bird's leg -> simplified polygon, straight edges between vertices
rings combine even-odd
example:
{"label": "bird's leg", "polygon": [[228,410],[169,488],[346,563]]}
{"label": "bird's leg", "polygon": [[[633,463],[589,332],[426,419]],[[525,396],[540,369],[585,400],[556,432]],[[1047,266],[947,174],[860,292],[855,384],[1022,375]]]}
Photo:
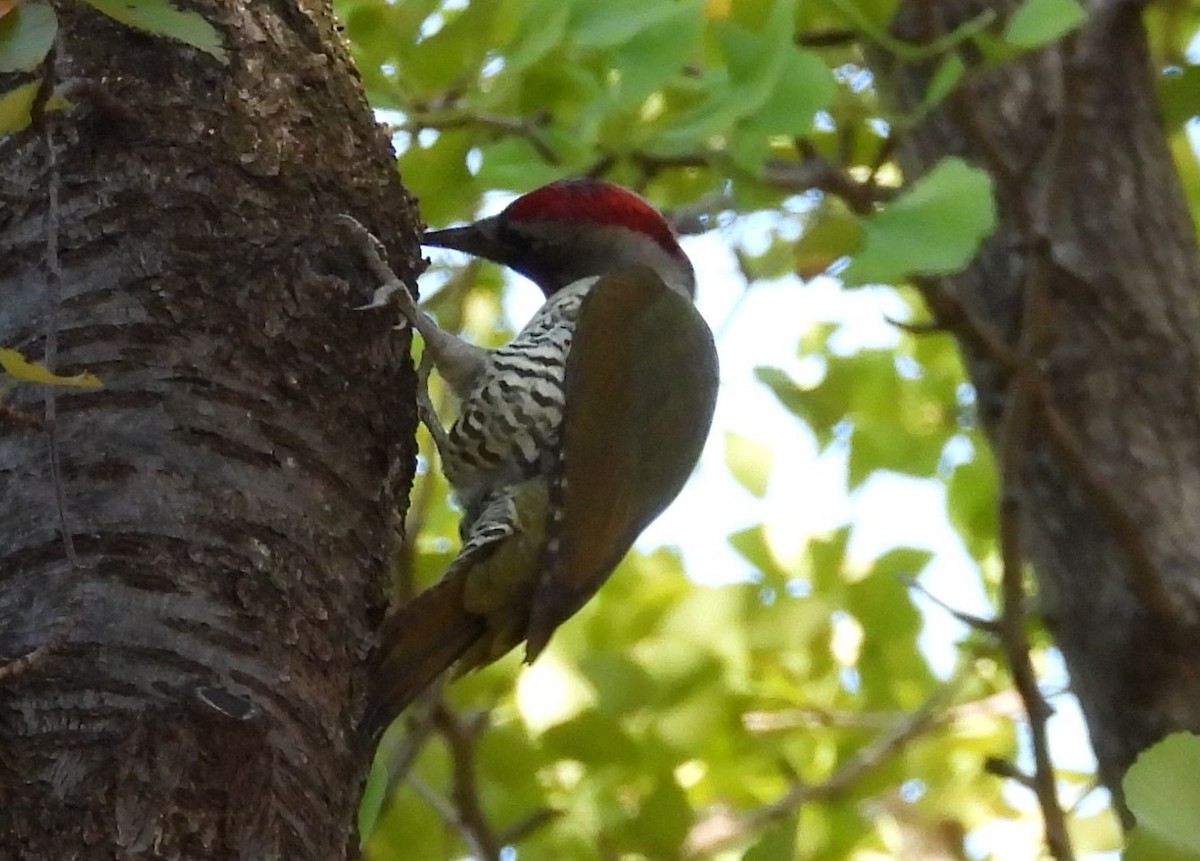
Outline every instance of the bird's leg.
{"label": "bird's leg", "polygon": [[384,259],[382,243],[353,217],[344,214],[336,217],[336,223],[345,228],[356,238],[371,269],[382,284],[374,293],[371,302],[361,309],[395,306],[407,323],[422,335],[427,353],[438,370],[456,396],[461,400],[468,396],[485,363],[487,351],[441,329],[433,319],[420,310],[411,290],[390,269]]}
{"label": "bird's leg", "polygon": [[425,424],[440,458],[442,471],[451,487],[456,487],[457,471],[455,467],[456,461],[446,456],[447,451],[452,451],[445,426],[442,423],[430,396],[428,382],[430,373],[434,366],[433,354],[426,346],[416,370],[416,406],[419,419]]}
{"label": "bird's leg", "polygon": [[425,424],[440,455],[447,450],[447,435],[430,397],[428,384],[430,373],[434,365],[434,358],[431,350],[427,347],[423,352],[421,360],[416,369],[416,406],[419,419]]}
{"label": "bird's leg", "polygon": [[486,620],[487,631],[459,661],[455,675],[495,660],[520,642],[525,635],[532,590],[537,582],[537,567],[545,537],[547,494],[545,478],[537,476],[520,483],[500,488],[487,498],[478,516],[464,528],[462,549],[447,571],[448,578],[461,571],[465,576],[462,597],[463,609]]}

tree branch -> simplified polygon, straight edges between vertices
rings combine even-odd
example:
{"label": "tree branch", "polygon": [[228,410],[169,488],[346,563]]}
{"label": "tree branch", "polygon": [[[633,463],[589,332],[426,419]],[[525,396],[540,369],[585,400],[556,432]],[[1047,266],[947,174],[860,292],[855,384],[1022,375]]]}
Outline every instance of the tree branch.
{"label": "tree branch", "polygon": [[542,131],[542,127],[549,121],[548,115],[540,114],[532,118],[511,117],[483,112],[474,112],[463,109],[447,109],[443,110],[416,110],[409,114],[405,122],[393,127],[393,131],[402,131],[414,136],[427,129],[439,131],[468,127],[475,127],[498,133],[503,136],[516,136],[527,141],[543,161],[550,165],[560,165],[561,160]]}
{"label": "tree branch", "polygon": [[434,725],[446,742],[452,761],[452,778],[451,797],[457,812],[456,823],[465,841],[475,856],[483,861],[499,861],[503,843],[488,820],[480,802],[476,764],[476,743],[479,735],[487,725],[488,713],[482,712],[466,718],[460,717],[439,698],[433,709]]}

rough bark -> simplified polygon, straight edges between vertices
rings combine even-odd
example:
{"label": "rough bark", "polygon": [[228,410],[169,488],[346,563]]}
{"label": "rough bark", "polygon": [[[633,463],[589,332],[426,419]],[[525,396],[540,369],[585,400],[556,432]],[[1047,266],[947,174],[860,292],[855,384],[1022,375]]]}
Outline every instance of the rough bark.
{"label": "rough bark", "polygon": [[[372,631],[383,612],[394,499],[405,499],[413,463],[412,374],[399,372],[408,346],[386,312],[356,313],[374,286],[362,262],[328,220],[337,212],[353,213],[390,244],[402,277],[418,263],[413,205],[400,186],[386,136],[374,121],[325,2],[213,0],[193,4],[228,40],[229,66],[184,45],[123,27],[80,4],[59,4],[61,28],[52,74],[71,91],[73,106],[0,143],[0,342],[38,360],[54,338],[60,371],[92,370],[105,382],[101,391],[56,390],[52,433],[62,476],[55,480],[47,432],[0,418],[0,659],[10,662],[0,683],[0,857],[8,859],[335,859],[358,855],[352,821],[369,755],[352,744]],[[22,386],[9,404],[41,416],[49,392]]]}
{"label": "rough bark", "polygon": [[[960,154],[991,172],[996,184],[1000,227],[968,270],[952,280],[953,293],[1020,361],[1022,349],[1036,364],[1040,416],[1011,440],[1005,422],[1017,376],[958,321],[956,325],[980,399],[982,418],[999,451],[1016,444],[1024,467],[1010,478],[1027,556],[1035,564],[1039,608],[1067,662],[1106,785],[1119,793],[1119,779],[1138,752],[1175,728],[1200,731],[1200,645],[1195,628],[1200,616],[1200,378],[1200,265],[1194,228],[1165,139],[1138,3],[1093,2],[1087,25],[1062,43],[995,70],[975,72],[965,90],[903,137],[902,157],[912,177],[946,154]],[[1010,12],[1015,3],[914,2],[904,3],[893,25],[897,35],[919,43],[948,32],[986,7]],[[901,109],[918,105],[933,66],[905,65],[879,57],[880,81]]]}

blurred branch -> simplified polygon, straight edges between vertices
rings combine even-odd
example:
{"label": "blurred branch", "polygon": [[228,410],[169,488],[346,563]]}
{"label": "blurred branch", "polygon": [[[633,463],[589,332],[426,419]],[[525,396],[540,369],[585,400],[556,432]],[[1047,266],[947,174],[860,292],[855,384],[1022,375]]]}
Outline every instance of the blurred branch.
{"label": "blurred branch", "polygon": [[[895,727],[909,716],[907,712],[861,712],[836,710],[815,707],[786,709],[775,711],[752,711],[743,715],[742,724],[748,733],[765,733],[817,727],[883,730]],[[1007,689],[978,699],[949,706],[934,719],[938,727],[979,716],[1010,717],[1020,714],[1023,710],[1015,694]]]}
{"label": "blurred branch", "polygon": [[409,779],[410,784],[426,803],[430,805],[447,824],[461,832],[462,828],[458,813],[450,803],[419,778],[414,776]]}
{"label": "blurred branch", "polygon": [[502,136],[515,136],[525,139],[534,149],[542,160],[551,165],[558,165],[562,162],[541,129],[550,121],[549,114],[543,111],[530,118],[512,117],[482,112],[474,112],[459,108],[413,110],[404,122],[391,127],[392,132],[404,132],[415,136],[425,129],[443,131],[461,128],[475,128],[497,133]]}
{"label": "blurred branch", "polygon": [[431,474],[436,465],[436,446],[431,446],[432,452],[427,456],[429,460],[429,469],[425,476],[419,476],[415,482],[405,523],[405,533],[403,541],[394,553],[392,562],[393,582],[393,601],[406,600],[416,593],[415,567],[417,539],[424,528],[432,507],[434,496],[434,484]]}
{"label": "blurred branch", "polygon": [[[797,139],[795,145],[800,156],[799,160],[767,159],[757,179],[783,193],[795,194],[816,190],[841,198],[853,212],[861,215],[873,212],[876,204],[893,199],[899,190],[877,184],[877,174],[894,149],[894,140],[890,137],[883,141],[865,180],[856,179],[845,167],[837,165],[824,157],[804,138]],[[712,165],[724,155],[719,152],[694,151],[667,156],[638,151],[624,154],[607,153],[585,172],[587,176],[600,177],[608,173],[624,158],[630,160],[639,171],[639,177],[632,187],[641,193],[653,179],[666,170],[704,168]],[[705,206],[717,205],[721,211],[732,207],[732,199],[723,192],[704,199],[700,202]],[[683,228],[677,228],[682,233],[694,232]]]}
{"label": "blurred branch", "polygon": [[394,735],[385,735],[384,739],[386,764],[387,782],[383,795],[386,805],[403,782],[412,780],[410,772],[417,756],[423,748],[434,728],[434,708],[436,699],[440,694],[440,682],[435,682],[435,686],[418,700],[418,708],[409,709],[406,718],[406,731],[399,741]]}
{"label": "blurred branch", "polygon": [[792,788],[774,802],[755,809],[739,813],[721,809],[696,822],[686,837],[682,854],[685,859],[696,859],[721,850],[787,816],[808,802],[833,799],[843,794],[868,773],[898,755],[913,741],[936,725],[938,714],[959,686],[956,679],[937,689],[916,711],[894,723],[892,728],[861,748],[824,782],[810,785],[794,778]]}
{"label": "blurred branch", "polygon": [[956,609],[930,591],[914,577],[907,575],[898,575],[907,587],[923,595],[937,606],[945,611],[954,618],[973,629],[992,634],[997,633],[999,626],[997,620],[979,617]]}
{"label": "blurred branch", "polygon": [[829,29],[804,33],[798,33],[795,37],[795,44],[804,47],[814,48],[839,47],[856,43],[860,39],[857,31],[850,29]]}
{"label": "blurred branch", "polygon": [[1064,814],[1057,797],[1053,763],[1050,756],[1046,724],[1053,711],[1039,689],[1031,655],[1025,608],[1024,568],[1021,538],[1021,503],[1025,488],[1026,454],[1028,450],[1038,376],[1037,366],[1046,343],[1046,268],[1044,263],[1048,248],[1034,253],[1030,277],[1026,280],[1017,368],[1008,386],[1007,400],[997,436],[1000,480],[999,537],[1002,562],[1002,606],[998,636],[1011,670],[1014,683],[1026,706],[1035,770],[1030,780],[1043,815],[1047,848],[1057,861],[1070,861],[1074,858]]}
{"label": "blurred branch", "polygon": [[452,762],[451,797],[456,813],[453,823],[474,856],[481,861],[500,861],[500,854],[504,844],[487,819],[480,800],[476,764],[476,745],[479,736],[486,727],[489,719],[488,712],[478,712],[468,716],[459,716],[440,697],[433,707],[433,723],[447,745]]}
{"label": "blurred branch", "polygon": [[516,844],[544,826],[559,818],[563,812],[552,808],[540,807],[507,829],[500,837],[502,844],[507,846]]}
{"label": "blurred branch", "polygon": [[1038,790],[1035,778],[1019,769],[1015,764],[1008,760],[997,757],[989,757],[985,760],[984,768],[986,772],[995,776],[1014,781],[1036,794]]}
{"label": "blurred branch", "polygon": [[[498,836],[483,811],[479,796],[476,763],[476,742],[488,723],[488,712],[480,712],[464,717],[454,712],[442,699],[440,689],[436,689],[417,718],[409,720],[409,735],[393,756],[396,766],[396,773],[390,773],[386,797],[390,797],[399,781],[407,781],[449,826],[455,829],[473,856],[480,861],[499,861],[502,848],[513,838]],[[452,770],[450,800],[446,799],[409,771],[417,753],[434,729],[443,738],[450,756]],[[550,818],[538,810],[528,819],[510,830],[519,836],[534,830]]]}
{"label": "blurred branch", "polygon": [[878,165],[873,166],[867,180],[856,180],[845,167],[834,164],[820,154],[808,140],[800,138],[795,143],[800,160],[768,159],[763,168],[761,180],[787,193],[799,193],[811,190],[818,190],[841,199],[853,213],[867,215],[874,211],[876,204],[896,197],[897,190],[879,185],[876,181]]}

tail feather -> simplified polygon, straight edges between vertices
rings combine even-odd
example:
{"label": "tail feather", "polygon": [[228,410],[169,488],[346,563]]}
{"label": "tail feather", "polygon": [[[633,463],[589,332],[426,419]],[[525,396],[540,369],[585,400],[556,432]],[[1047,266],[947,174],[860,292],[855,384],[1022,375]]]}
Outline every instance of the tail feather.
{"label": "tail feather", "polygon": [[374,745],[385,728],[443,672],[464,654],[486,631],[485,619],[465,611],[463,598],[464,576],[459,574],[449,576],[417,595],[395,611],[384,621],[379,649],[372,670],[368,704],[358,734],[369,745]]}

